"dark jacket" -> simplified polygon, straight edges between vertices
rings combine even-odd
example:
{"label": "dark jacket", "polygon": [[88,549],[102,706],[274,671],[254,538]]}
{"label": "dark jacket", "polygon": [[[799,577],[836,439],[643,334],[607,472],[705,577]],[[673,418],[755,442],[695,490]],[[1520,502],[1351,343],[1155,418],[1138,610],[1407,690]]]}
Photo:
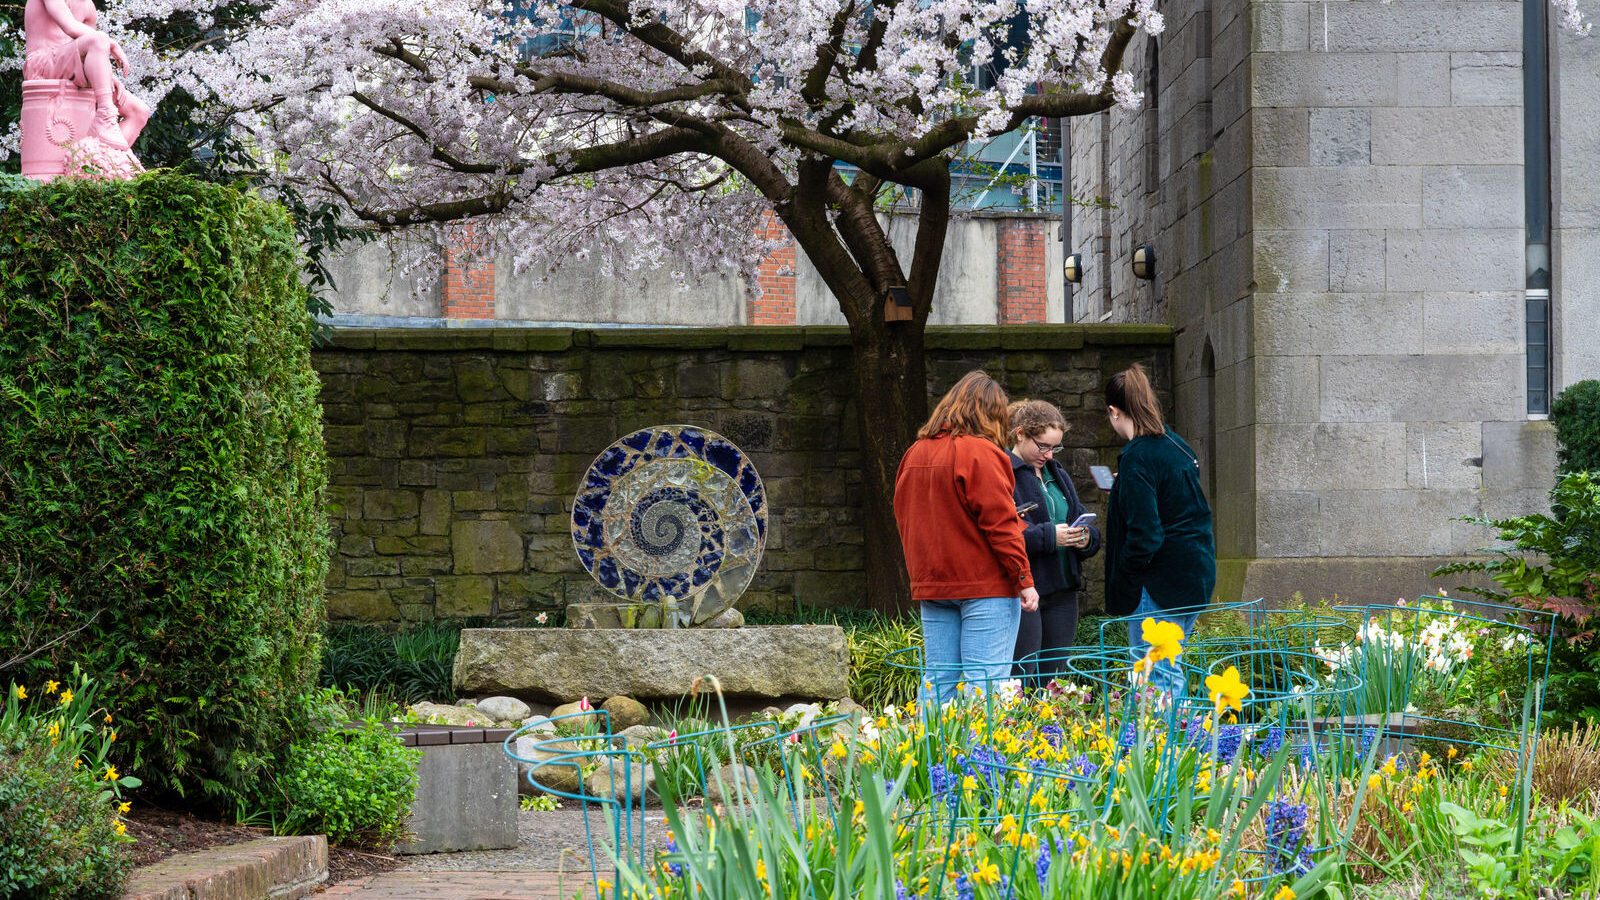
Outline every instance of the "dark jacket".
{"label": "dark jacket", "polygon": [[[1043,486],[1031,466],[1014,454],[1010,455],[1016,485],[1014,497],[1018,507],[1030,502],[1038,506],[1022,515],[1026,524],[1023,535],[1036,588],[1042,597],[1063,590],[1079,590],[1082,586],[1081,561],[1099,552],[1102,543],[1100,528],[1090,525],[1090,544],[1082,549],[1057,548],[1055,541],[1055,528],[1049,517]],[[1054,479],[1067,499],[1069,507],[1068,524],[1086,511],[1077,494],[1072,480],[1055,460],[1047,460],[1043,474]],[[1068,571],[1064,579],[1059,558],[1064,552]]]}
{"label": "dark jacket", "polygon": [[1197,607],[1210,602],[1216,579],[1215,553],[1211,510],[1203,494],[1194,452],[1170,427],[1164,436],[1139,436],[1130,441],[1121,452],[1116,480],[1109,497],[1106,530],[1106,610],[1115,615],[1128,615],[1136,609],[1143,588],[1162,609]]}

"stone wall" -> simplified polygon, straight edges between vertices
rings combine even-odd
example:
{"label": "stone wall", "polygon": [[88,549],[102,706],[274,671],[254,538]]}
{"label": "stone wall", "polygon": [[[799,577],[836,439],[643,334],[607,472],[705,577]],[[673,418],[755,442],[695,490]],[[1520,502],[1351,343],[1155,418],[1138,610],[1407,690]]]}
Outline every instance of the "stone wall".
{"label": "stone wall", "polygon": [[[1253,0],[1198,0],[1171,8],[1157,54],[1143,37],[1127,55],[1154,101],[1139,111],[1118,110],[1073,123],[1074,194],[1107,198],[1109,205],[1074,212],[1075,249],[1107,272],[1087,277],[1075,305],[1075,320],[1160,321],[1174,326],[1174,420],[1201,452],[1216,514],[1222,597],[1280,599],[1293,591],[1381,598],[1442,587],[1426,577],[1435,564],[1489,545],[1493,533],[1459,522],[1460,515],[1514,515],[1540,509],[1553,478],[1553,445],[1547,423],[1529,421],[1525,382],[1521,3],[1360,0],[1331,4]],[[1581,248],[1591,205],[1573,191],[1556,197],[1557,261],[1557,385],[1588,368],[1585,324],[1597,320]],[[1593,152],[1593,105],[1580,90],[1558,102],[1558,188],[1580,181]],[[1579,83],[1594,67],[1593,54],[1562,38],[1554,62],[1558,87]],[[1147,240],[1158,246],[1158,276],[1153,282],[1131,282],[1126,253]]]}
{"label": "stone wall", "polygon": [[[517,621],[582,600],[600,599],[600,589],[578,564],[569,535],[571,500],[578,480],[601,450],[634,428],[667,423],[696,424],[723,433],[748,453],[765,479],[772,508],[766,556],[742,606],[849,605],[861,599],[859,428],[850,395],[850,350],[845,329],[832,327],[641,330],[501,329],[338,330],[314,360],[323,377],[327,443],[332,461],[333,522],[337,548],[329,579],[330,617],[376,621],[481,616]],[[1164,393],[1170,381],[1170,330],[1163,326],[1043,326],[930,328],[928,393],[936,396],[968,370],[981,367],[998,377],[1013,395],[1055,401],[1071,423],[1069,465],[1086,500],[1103,513],[1102,497],[1087,478],[1087,465],[1114,462],[1118,446],[1102,414],[1100,392],[1108,375],[1136,360],[1149,366]],[[1090,603],[1099,603],[1098,566],[1093,567]]]}

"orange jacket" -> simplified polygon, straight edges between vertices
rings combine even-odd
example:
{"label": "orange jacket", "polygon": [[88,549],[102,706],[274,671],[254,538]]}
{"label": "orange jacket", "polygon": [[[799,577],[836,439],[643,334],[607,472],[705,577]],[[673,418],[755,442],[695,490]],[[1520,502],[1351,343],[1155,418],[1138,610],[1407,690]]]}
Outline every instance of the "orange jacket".
{"label": "orange jacket", "polygon": [[1023,537],[1023,526],[1013,499],[1014,477],[1008,454],[984,438],[942,435],[916,441],[903,457],[897,473],[894,508],[911,583],[912,597],[917,600],[957,600],[1020,595],[1021,589],[1033,585]]}

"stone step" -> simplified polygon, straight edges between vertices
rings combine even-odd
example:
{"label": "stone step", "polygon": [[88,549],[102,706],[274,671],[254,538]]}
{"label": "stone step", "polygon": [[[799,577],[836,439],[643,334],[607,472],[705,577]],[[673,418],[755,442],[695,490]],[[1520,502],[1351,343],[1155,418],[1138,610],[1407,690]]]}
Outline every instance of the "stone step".
{"label": "stone step", "polygon": [[122,900],[294,900],[307,896],[328,878],[328,849],[325,837],[319,836],[271,837],[176,855],[134,871]]}

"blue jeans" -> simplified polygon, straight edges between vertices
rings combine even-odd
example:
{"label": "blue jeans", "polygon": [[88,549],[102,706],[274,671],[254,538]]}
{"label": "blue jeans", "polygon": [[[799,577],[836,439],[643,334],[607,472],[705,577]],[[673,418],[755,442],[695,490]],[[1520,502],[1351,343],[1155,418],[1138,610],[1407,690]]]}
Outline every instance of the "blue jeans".
{"label": "blue jeans", "polygon": [[[1190,640],[1201,610],[1193,607],[1171,610],[1166,610],[1157,605],[1146,591],[1142,590],[1140,603],[1128,621],[1130,654],[1131,659],[1135,661],[1142,659],[1151,647],[1142,638],[1142,622],[1148,617],[1162,621],[1176,623],[1183,629],[1185,644]],[[1186,678],[1178,662],[1171,660],[1163,660],[1156,664],[1149,676],[1149,683],[1177,697],[1185,696]]]}
{"label": "blue jeans", "polygon": [[[956,684],[960,682],[987,690],[1010,677],[1020,615],[1020,600],[1014,596],[950,601],[924,601],[920,604],[924,638],[924,686],[921,692],[925,703],[931,699],[940,704],[953,697]],[[934,697],[930,698],[926,686],[931,681]]]}

